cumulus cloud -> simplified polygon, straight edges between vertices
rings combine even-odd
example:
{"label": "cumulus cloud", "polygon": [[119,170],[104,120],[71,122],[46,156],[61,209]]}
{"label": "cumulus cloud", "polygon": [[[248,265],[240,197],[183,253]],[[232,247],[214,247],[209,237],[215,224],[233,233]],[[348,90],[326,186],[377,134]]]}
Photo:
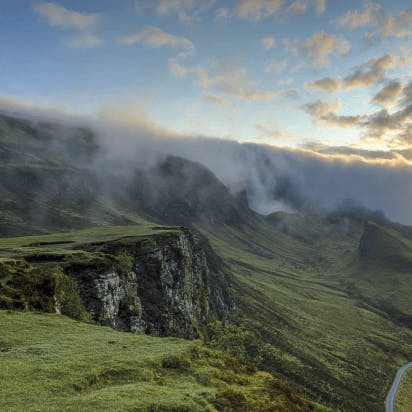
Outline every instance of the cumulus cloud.
{"label": "cumulus cloud", "polygon": [[95,35],[89,34],[83,34],[85,35],[80,35],[67,38],[64,42],[65,45],[72,48],[86,48],[84,49],[96,47],[103,44],[103,40],[99,37]]}
{"label": "cumulus cloud", "polygon": [[285,13],[286,15],[301,14],[306,13],[309,7],[313,7],[318,16],[323,14],[326,9],[326,0],[293,0],[289,5],[285,5],[285,0],[238,0],[237,5],[233,8],[223,7],[216,10],[215,15],[216,19],[227,19],[233,17],[255,21],[258,21],[272,17],[279,13]]}
{"label": "cumulus cloud", "polygon": [[343,85],[346,90],[350,89],[355,88],[373,85],[380,81],[385,77],[385,73],[381,70],[373,68],[367,68],[361,67],[351,74],[344,78]]}
{"label": "cumulus cloud", "polygon": [[371,1],[365,1],[363,5],[363,9],[359,11],[349,11],[343,15],[337,20],[338,24],[351,30],[357,29],[361,27],[369,27],[375,30],[375,34],[372,32],[368,32],[369,39],[373,39],[373,37],[386,38],[393,36],[401,38],[411,34],[412,16],[412,9],[404,10],[395,15],[388,15],[379,4]]}
{"label": "cumulus cloud", "polygon": [[127,36],[123,37],[119,40],[121,44],[127,45],[131,45],[137,43],[143,43],[151,47],[158,48],[162,47],[167,46],[174,48],[182,48],[189,51],[194,49],[193,43],[188,39],[184,37],[180,37],[164,31],[158,27],[148,26],[143,28],[138,32],[134,34]]}
{"label": "cumulus cloud", "polygon": [[260,41],[262,48],[265,51],[267,51],[276,47],[276,39],[273,37],[263,37],[265,38],[261,38]]}
{"label": "cumulus cloud", "polygon": [[319,123],[323,123],[329,126],[334,127],[351,127],[360,123],[364,116],[360,115],[354,116],[344,116],[338,114],[341,105],[339,100],[337,99],[331,101],[317,101],[303,105],[301,108],[306,113],[311,116],[312,120],[315,124]]}
{"label": "cumulus cloud", "polygon": [[66,28],[85,29],[93,27],[98,23],[102,16],[100,13],[83,13],[72,11],[68,9],[50,2],[45,2],[41,3],[36,3],[33,7],[38,14],[46,19],[49,25],[53,26]]}
{"label": "cumulus cloud", "polygon": [[402,93],[401,103],[404,104],[408,104],[412,103],[412,81],[408,82],[403,88]]}
{"label": "cumulus cloud", "polygon": [[382,23],[383,15],[383,11],[380,5],[376,3],[370,1],[366,1],[363,6],[363,10],[359,11],[350,11],[346,13],[338,19],[338,23],[342,26],[349,28],[351,30],[353,30],[363,26],[378,26]]}
{"label": "cumulus cloud", "polygon": [[399,38],[409,36],[412,32],[411,28],[412,24],[412,9],[411,9],[400,12],[398,16],[390,16],[385,19],[383,26],[380,32],[381,37],[386,38],[390,36],[394,36]]}
{"label": "cumulus cloud", "polygon": [[318,16],[323,14],[325,12],[326,8],[326,0],[294,0],[288,7],[286,10],[287,15],[288,14],[305,14],[309,6],[313,6]]}
{"label": "cumulus cloud", "polygon": [[253,20],[257,21],[272,16],[279,11],[283,5],[284,1],[282,0],[239,0],[235,12],[236,16],[241,18]]}
{"label": "cumulus cloud", "polygon": [[342,79],[338,78],[335,78],[325,77],[312,82],[308,82],[304,84],[304,87],[308,89],[319,90],[321,90],[326,91],[330,93],[334,93],[336,92],[341,88],[342,84]]}
{"label": "cumulus cloud", "polygon": [[[362,123],[366,130],[364,138],[375,139],[380,139],[383,137],[388,137],[392,138],[401,133],[408,127],[410,122],[412,119],[412,104],[410,104],[405,107],[395,112],[390,112],[384,108],[370,116]],[[392,136],[388,136],[389,133]]]}
{"label": "cumulus cloud", "polygon": [[176,15],[181,22],[189,22],[198,19],[200,15],[210,9],[215,2],[215,0],[160,0],[156,5],[154,1],[153,4],[156,10],[157,15],[161,17],[172,15]]}
{"label": "cumulus cloud", "polygon": [[292,48],[292,51],[296,54],[302,54],[318,69],[329,65],[329,58],[332,54],[339,55],[343,55],[348,53],[350,49],[350,45],[346,40],[335,35],[329,34],[323,31],[321,31],[314,34],[306,40],[297,42]]}
{"label": "cumulus cloud", "polygon": [[398,98],[402,91],[402,87],[401,83],[397,80],[392,81],[379,90],[379,92],[371,99],[371,103],[375,103],[387,108],[390,108],[396,105]]}
{"label": "cumulus cloud", "polygon": [[351,90],[349,89],[372,86],[384,80],[385,78],[385,71],[394,69],[402,66],[408,63],[408,58],[394,56],[390,54],[386,54],[380,57],[369,59],[349,74],[343,79],[339,77],[336,78],[326,77],[310,82],[306,82],[304,85],[306,89],[321,90],[326,91],[330,93],[334,93],[340,90]]}
{"label": "cumulus cloud", "polygon": [[211,74],[201,66],[188,67],[183,65],[173,58],[169,62],[169,69],[172,74],[178,77],[189,77],[193,79],[197,85],[205,89],[211,88],[220,94],[241,99],[253,101],[254,100],[269,99],[277,97],[297,97],[297,92],[293,90],[261,90],[257,89],[256,82],[249,78],[246,73],[246,69],[230,66],[225,66]]}
{"label": "cumulus cloud", "polygon": [[382,56],[381,57],[368,60],[366,64],[371,68],[374,69],[387,70],[394,69],[397,65],[403,63],[397,59],[392,55],[390,54],[386,54]]}

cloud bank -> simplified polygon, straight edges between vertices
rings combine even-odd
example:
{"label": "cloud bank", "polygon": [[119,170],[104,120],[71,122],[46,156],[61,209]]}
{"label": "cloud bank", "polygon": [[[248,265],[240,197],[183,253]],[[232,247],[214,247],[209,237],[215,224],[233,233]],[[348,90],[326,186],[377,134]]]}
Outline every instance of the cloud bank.
{"label": "cloud bank", "polygon": [[[299,150],[253,144],[242,144],[226,140],[178,135],[153,121],[138,107],[108,107],[101,113],[90,119],[80,119],[64,114],[2,97],[0,101],[0,111],[34,119],[50,119],[65,123],[87,125],[95,131],[102,147],[102,161],[96,163],[106,170],[113,165],[122,165],[122,172],[127,176],[129,168],[151,164],[168,154],[179,156],[201,163],[212,171],[234,194],[246,189],[250,206],[260,213],[268,213],[278,210],[297,210],[307,207],[335,208],[349,197],[373,210],[382,209],[391,219],[412,225],[412,214],[410,207],[412,200],[412,162],[400,152],[386,153],[350,150],[350,148],[316,151],[312,148]],[[329,107],[316,107],[311,109],[324,116],[335,113],[339,104],[335,102]],[[412,112],[412,108],[402,111],[402,116],[410,116]],[[375,118],[375,124],[379,127],[379,119]],[[389,119],[394,124],[396,119]]]}

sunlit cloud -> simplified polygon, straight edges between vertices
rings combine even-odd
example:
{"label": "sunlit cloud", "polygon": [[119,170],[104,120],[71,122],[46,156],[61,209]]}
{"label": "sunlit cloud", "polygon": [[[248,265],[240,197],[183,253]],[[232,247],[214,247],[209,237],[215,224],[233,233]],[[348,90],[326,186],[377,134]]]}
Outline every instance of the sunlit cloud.
{"label": "sunlit cloud", "polygon": [[306,82],[304,85],[305,89],[320,90],[331,93],[335,93],[341,90],[351,90],[349,89],[372,86],[384,80],[385,78],[385,71],[395,69],[407,64],[408,59],[401,57],[397,57],[390,54],[386,54],[380,57],[369,59],[357,68],[354,71],[343,78],[339,77],[336,78],[326,77],[310,82]]}
{"label": "sunlit cloud", "polygon": [[211,74],[207,70],[200,66],[191,67],[185,66],[172,58],[169,62],[169,69],[171,73],[177,77],[188,77],[193,79],[197,85],[205,89],[210,88],[223,95],[251,101],[265,99],[269,99],[277,97],[288,97],[293,98],[297,96],[298,92],[294,90],[259,90],[255,82],[246,75],[246,69],[241,67],[226,66]]}
{"label": "sunlit cloud", "polygon": [[329,57],[332,55],[344,55],[348,53],[351,47],[349,43],[344,39],[332,34],[329,34],[324,31],[314,33],[308,40],[298,41],[291,49],[296,55],[303,54],[317,69],[329,66]]}
{"label": "sunlit cloud", "polygon": [[309,115],[312,119],[315,124],[322,123],[326,124],[332,127],[342,127],[344,128],[351,127],[358,124],[365,117],[361,115],[351,116],[338,115],[341,105],[340,101],[336,99],[332,101],[317,101],[303,105],[301,109]]}
{"label": "sunlit cloud", "polygon": [[143,28],[138,32],[128,36],[123,37],[119,40],[121,44],[130,45],[138,43],[142,43],[150,47],[158,48],[162,47],[167,46],[174,48],[181,48],[187,50],[194,50],[194,44],[188,39],[184,37],[181,37],[168,33],[157,27],[152,26],[148,26]]}
{"label": "sunlit cloud", "polygon": [[349,11],[340,17],[337,21],[339,25],[347,28],[350,30],[354,30],[363,27],[369,27],[375,29],[375,34],[372,32],[368,32],[368,36],[371,41],[375,37],[383,39],[392,36],[400,38],[410,35],[412,32],[411,28],[412,20],[412,9],[402,11],[395,15],[388,15],[379,4],[371,1],[364,1],[363,10]]}
{"label": "sunlit cloud", "polygon": [[362,67],[358,69],[353,73],[344,78],[343,82],[343,86],[346,90],[354,88],[369,86],[375,84],[380,81],[385,77],[385,73],[381,70],[373,68],[368,68],[366,69]]}
{"label": "sunlit cloud", "polygon": [[389,54],[386,54],[378,58],[368,60],[366,64],[370,67],[375,69],[386,70],[393,69],[399,64],[403,63],[397,60],[393,55]]}
{"label": "sunlit cloud", "polygon": [[318,16],[322,15],[325,12],[326,8],[326,0],[295,0],[287,7],[286,12],[288,14],[302,14],[306,13],[309,7],[313,6]]}
{"label": "sunlit cloud", "polygon": [[303,85],[306,89],[321,90],[326,91],[330,93],[334,93],[341,89],[342,83],[342,79],[338,78],[335,78],[325,77],[312,82],[307,82]]}
{"label": "sunlit cloud", "polygon": [[102,17],[102,13],[84,13],[76,12],[50,2],[45,3],[38,3],[33,6],[33,9],[41,16],[45,18],[50,26],[67,28],[84,29],[94,27]]}
{"label": "sunlit cloud", "polygon": [[280,13],[287,15],[305,14],[311,6],[319,17],[321,15],[326,11],[326,0],[294,0],[290,3],[284,0],[237,0],[237,4],[234,8],[226,7],[218,8],[215,12],[216,19],[226,19],[234,17],[253,21],[257,22],[274,16]]}
{"label": "sunlit cloud", "polygon": [[340,25],[352,30],[365,26],[378,26],[382,23],[383,17],[383,11],[380,5],[376,3],[369,1],[365,1],[363,7],[362,11],[349,11],[340,17],[338,21]]}
{"label": "sunlit cloud", "polygon": [[281,10],[284,2],[283,0],[239,0],[236,9],[234,11],[237,17],[246,19],[255,20],[259,20],[273,16],[276,13]]}

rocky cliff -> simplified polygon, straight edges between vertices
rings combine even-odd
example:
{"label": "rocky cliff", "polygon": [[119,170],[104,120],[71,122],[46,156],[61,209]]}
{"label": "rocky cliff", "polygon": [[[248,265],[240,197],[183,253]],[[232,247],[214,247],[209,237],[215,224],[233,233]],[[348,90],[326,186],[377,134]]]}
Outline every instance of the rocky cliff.
{"label": "rocky cliff", "polygon": [[[115,240],[78,245],[72,259],[65,258],[53,267],[56,256],[51,257],[45,254],[39,254],[31,258],[32,264],[49,268],[37,273],[37,278],[48,277],[47,288],[38,288],[43,282],[34,281],[27,291],[16,292],[16,285],[22,283],[15,279],[20,276],[13,268],[14,276],[4,275],[4,283],[19,304],[13,306],[31,308],[31,303],[21,304],[25,299],[24,294],[44,296],[45,306],[50,312],[50,300],[54,298],[56,311],[74,317],[79,317],[79,313],[86,312],[88,317],[102,324],[121,330],[136,333],[147,333],[157,336],[172,336],[188,338],[198,337],[209,316],[226,322],[233,305],[229,289],[229,278],[224,266],[207,243],[200,245],[201,240],[196,238],[186,229],[176,227],[176,230],[162,231],[149,236],[125,237]],[[27,273],[27,267],[21,267],[20,273]],[[9,299],[8,307],[13,307]],[[81,304],[82,310],[76,309]],[[5,295],[3,290],[0,296]]]}

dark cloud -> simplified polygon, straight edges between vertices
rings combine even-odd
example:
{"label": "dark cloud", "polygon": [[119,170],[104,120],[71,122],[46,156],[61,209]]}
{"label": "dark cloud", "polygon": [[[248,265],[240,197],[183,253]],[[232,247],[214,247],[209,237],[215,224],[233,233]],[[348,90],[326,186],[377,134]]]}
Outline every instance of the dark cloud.
{"label": "dark cloud", "polygon": [[389,83],[382,88],[380,90],[371,100],[371,103],[375,103],[381,105],[385,107],[391,107],[396,105],[398,98],[402,91],[402,87],[401,83],[397,80],[396,80]]}

